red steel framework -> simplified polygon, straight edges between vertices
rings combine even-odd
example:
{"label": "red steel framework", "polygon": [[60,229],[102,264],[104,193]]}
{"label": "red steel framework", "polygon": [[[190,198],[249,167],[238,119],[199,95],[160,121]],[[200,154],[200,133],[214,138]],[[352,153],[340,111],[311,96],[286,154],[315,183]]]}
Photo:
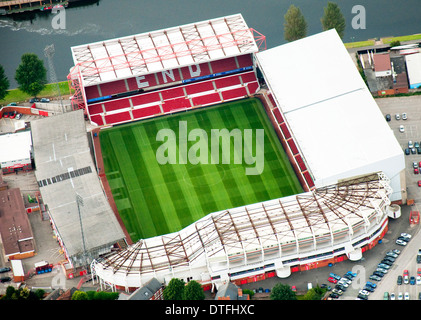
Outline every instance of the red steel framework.
{"label": "red steel framework", "polygon": [[[90,81],[95,84],[101,83],[98,81],[94,82],[99,78],[101,73],[120,70],[129,68],[132,72],[132,76],[136,76],[148,73],[147,64],[172,59],[176,59],[185,56],[192,56],[196,63],[198,63],[204,60],[209,61],[211,60],[208,52],[215,50],[223,50],[229,47],[238,46],[240,53],[252,53],[248,50],[254,45],[250,40],[250,33],[260,50],[266,50],[266,37],[254,29],[250,28],[203,38],[196,38],[189,40],[185,37],[185,42],[174,44],[165,45],[165,46],[142,50],[136,45],[137,49],[131,52],[125,49],[133,48],[133,43],[124,43],[118,39],[118,41],[122,47],[124,54],[98,59],[94,59],[88,45],[80,51],[75,53],[82,62],[76,64],[67,77],[69,85],[70,92],[73,92],[72,103],[73,109],[86,108],[86,99],[83,88],[82,73],[85,81]],[[134,37],[131,41],[135,42]],[[207,60],[204,56],[208,56]]]}

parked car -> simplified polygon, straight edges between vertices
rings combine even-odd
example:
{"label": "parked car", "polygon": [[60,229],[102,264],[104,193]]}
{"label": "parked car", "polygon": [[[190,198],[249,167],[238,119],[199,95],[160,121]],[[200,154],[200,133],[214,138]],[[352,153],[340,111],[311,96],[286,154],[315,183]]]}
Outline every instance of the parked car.
{"label": "parked car", "polygon": [[363,287],[363,291],[364,290],[371,292],[374,292],[374,288],[370,287],[372,286],[367,286],[367,285]]}
{"label": "parked car", "polygon": [[403,278],[400,274],[397,278],[397,285],[402,285],[403,281]]}
{"label": "parked car", "polygon": [[417,275],[416,278],[416,284],[419,285],[421,284],[421,276]]}
{"label": "parked car", "polygon": [[396,120],[400,120],[400,114],[395,114],[395,118]]}
{"label": "parked car", "polygon": [[394,258],[397,258],[398,256],[396,253],[392,252],[387,252],[386,255],[387,256]]}
{"label": "parked car", "polygon": [[384,274],[388,272],[388,270],[386,269],[381,268],[377,268],[376,271],[384,273]]}
{"label": "parked car", "polygon": [[22,115],[23,114],[19,113],[16,115],[16,118],[17,120],[21,119]]}
{"label": "parked car", "polygon": [[414,168],[414,174],[419,174],[419,169],[418,168]]}
{"label": "parked car", "polygon": [[403,246],[406,246],[407,244],[407,242],[397,239],[396,242],[396,244]]}
{"label": "parked car", "polygon": [[386,121],[389,121],[387,122],[391,121],[391,115],[390,114],[386,114],[385,119],[386,117]]}
{"label": "parked car", "polygon": [[329,296],[330,298],[335,299],[339,298],[339,295],[335,293],[331,293]]}
{"label": "parked car", "polygon": [[418,187],[421,187],[421,180],[419,180],[418,183]]}
{"label": "parked car", "polygon": [[7,267],[2,267],[4,268],[0,268],[0,273],[3,273],[11,271],[11,268]]}
{"label": "parked car", "polygon": [[31,103],[40,102],[40,99],[36,98],[33,98],[28,101]]}
{"label": "parked car", "polygon": [[411,239],[412,235],[411,235],[407,233],[401,233],[401,235],[399,236],[404,237],[410,239]]}
{"label": "parked car", "polygon": [[409,141],[408,142],[408,148],[410,148],[410,149],[414,147],[413,141],[411,140]]}
{"label": "parked car", "polygon": [[8,118],[9,117],[9,113],[7,112],[6,111],[3,115],[4,118]]}
{"label": "parked car", "polygon": [[382,278],[384,275],[384,273],[383,272],[375,271],[374,270],[373,274],[378,276]]}
{"label": "parked car", "polygon": [[378,266],[378,268],[388,269],[392,266],[383,263],[379,263]]}
{"label": "parked car", "polygon": [[40,102],[45,103],[49,103],[50,101],[50,99],[46,98],[42,98],[41,97]]}
{"label": "parked car", "polygon": [[343,294],[343,291],[338,289],[334,289],[333,288],[332,293],[334,293],[340,296]]}
{"label": "parked car", "polygon": [[414,145],[415,148],[419,148],[420,146],[419,142],[415,142]]}
{"label": "parked car", "polygon": [[398,255],[402,252],[398,249],[393,249],[392,252],[396,253]]}
{"label": "parked car", "polygon": [[410,300],[410,297],[408,292],[405,292],[404,296],[404,300]]}
{"label": "parked car", "polygon": [[385,264],[390,266],[394,265],[392,264],[394,263],[389,260],[385,260],[385,259],[380,262],[383,264]]}
{"label": "parked car", "polygon": [[338,280],[332,277],[330,277],[329,276],[328,281],[335,284],[339,281]]}
{"label": "parked car", "polygon": [[359,291],[359,295],[360,294],[367,296],[371,293],[363,289]]}
{"label": "parked car", "polygon": [[351,275],[354,279],[356,277],[357,275],[357,274],[353,272],[349,271],[345,274]]}
{"label": "parked car", "polygon": [[382,278],[378,276],[373,274],[374,275],[370,275],[369,278],[371,280],[377,281],[381,281]]}
{"label": "parked car", "polygon": [[16,116],[17,112],[15,111],[13,111],[9,113],[9,117],[12,119],[14,119]]}
{"label": "parked car", "polygon": [[410,285],[415,285],[416,283],[416,281],[415,276],[411,276],[409,281]]}
{"label": "parked car", "polygon": [[366,285],[373,287],[374,288],[378,287],[376,286],[378,285],[369,281],[368,282],[367,280]]}
{"label": "parked car", "polygon": [[402,133],[405,131],[404,126],[405,125],[400,125],[399,127],[399,131]]}
{"label": "parked car", "polygon": [[402,118],[403,120],[407,120],[407,113],[402,113]]}
{"label": "parked car", "polygon": [[405,153],[406,155],[410,155],[410,149],[409,148],[405,148]]}
{"label": "parked car", "polygon": [[10,282],[12,279],[9,277],[2,277],[0,280],[1,283]]}
{"label": "parked car", "polygon": [[362,295],[364,294],[359,293],[357,297],[358,299],[363,300],[368,300],[368,296],[366,295]]}
{"label": "parked car", "polygon": [[334,278],[339,281],[341,278],[340,276],[334,273],[330,273],[329,276]]}
{"label": "parked car", "polygon": [[387,260],[393,263],[394,261],[395,263],[396,259],[392,257],[388,256],[386,256],[385,255],[384,260]]}
{"label": "parked car", "polygon": [[403,296],[402,292],[399,292],[398,295],[398,300],[403,300]]}
{"label": "parked car", "polygon": [[403,236],[401,236],[396,239],[401,240],[405,242],[409,242],[410,240],[411,239]]}
{"label": "parked car", "polygon": [[390,300],[395,300],[396,298],[394,293],[390,293]]}

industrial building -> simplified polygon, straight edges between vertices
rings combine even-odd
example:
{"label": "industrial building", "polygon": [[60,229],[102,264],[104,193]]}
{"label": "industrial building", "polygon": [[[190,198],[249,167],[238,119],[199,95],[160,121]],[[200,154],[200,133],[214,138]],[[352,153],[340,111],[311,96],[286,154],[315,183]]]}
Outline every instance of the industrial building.
{"label": "industrial building", "polygon": [[0,135],[0,161],[3,174],[4,173],[12,173],[20,171],[27,171],[32,169],[32,145],[31,132],[29,130],[16,133],[11,133]]}

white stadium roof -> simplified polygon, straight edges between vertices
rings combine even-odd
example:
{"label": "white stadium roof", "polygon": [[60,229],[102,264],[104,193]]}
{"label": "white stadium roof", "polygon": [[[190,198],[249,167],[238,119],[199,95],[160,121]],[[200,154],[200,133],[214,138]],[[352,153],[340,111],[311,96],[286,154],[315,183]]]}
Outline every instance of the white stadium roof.
{"label": "white stadium roof", "polygon": [[253,30],[248,28],[241,14],[228,16],[140,34],[77,46],[71,48],[73,59],[75,66],[72,70],[70,76],[72,78],[80,74],[83,85],[87,86],[141,75],[186,66],[243,54],[258,52],[258,47],[253,36]]}
{"label": "white stadium roof", "polygon": [[400,193],[401,189],[399,173],[405,168],[403,151],[362,79],[356,67],[336,31],[332,29],[312,36],[267,50],[256,54],[258,63],[268,83],[269,88],[282,112],[298,145],[301,154],[310,169],[316,187],[335,183],[341,179],[361,174],[382,170],[391,179],[392,188],[400,194],[394,196],[401,199]]}

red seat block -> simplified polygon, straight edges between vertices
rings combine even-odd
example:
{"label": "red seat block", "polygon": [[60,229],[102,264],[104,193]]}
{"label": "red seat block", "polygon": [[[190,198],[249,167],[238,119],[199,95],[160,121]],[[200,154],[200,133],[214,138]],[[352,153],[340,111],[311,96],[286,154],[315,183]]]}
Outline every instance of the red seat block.
{"label": "red seat block", "polygon": [[105,116],[105,122],[108,124],[113,124],[121,122],[123,122],[131,120],[131,117],[129,112],[127,111],[128,112],[124,112]]}
{"label": "red seat block", "polygon": [[129,108],[130,108],[130,104],[129,99],[125,98],[127,99],[111,100],[113,101],[104,102],[104,106],[106,111],[107,112],[120,109]]}
{"label": "red seat block", "polygon": [[155,115],[160,114],[161,112],[159,105],[155,105],[157,106],[151,106],[143,108],[133,110],[132,113],[134,118],[137,119],[138,119]]}
{"label": "red seat block", "polygon": [[97,103],[99,104],[88,105],[88,111],[90,115],[92,115],[102,113],[104,112],[102,105],[102,103]]}
{"label": "red seat block", "polygon": [[214,80],[215,84],[218,89],[231,86],[240,85],[241,83],[239,78],[236,74],[235,76],[230,76],[217,79]]}
{"label": "red seat block", "polygon": [[184,98],[176,98],[178,99],[174,99],[166,100],[162,105],[163,109],[165,113],[180,109],[192,108],[189,100]]}
{"label": "red seat block", "polygon": [[218,103],[222,102],[221,101],[219,94],[220,93],[213,93],[211,94],[205,95],[192,98],[193,104],[194,106],[198,106],[202,105],[203,106]]}
{"label": "red seat block", "polygon": [[159,102],[162,100],[161,99],[158,92],[153,92],[151,93],[145,93],[135,96],[131,97],[132,102],[133,106],[139,106],[145,104],[157,102]]}
{"label": "red seat block", "polygon": [[94,115],[90,117],[91,121],[96,123],[96,124],[100,126],[104,124],[103,120],[101,115],[97,114],[99,115]]}
{"label": "red seat block", "polygon": [[214,90],[213,84],[212,81],[205,81],[207,82],[202,82],[185,86],[186,91],[188,95],[196,94],[202,92],[210,91]]}
{"label": "red seat block", "polygon": [[224,100],[228,100],[240,98],[247,96],[247,92],[245,88],[244,87],[240,87],[240,88],[233,89],[224,91],[222,91],[222,95]]}

